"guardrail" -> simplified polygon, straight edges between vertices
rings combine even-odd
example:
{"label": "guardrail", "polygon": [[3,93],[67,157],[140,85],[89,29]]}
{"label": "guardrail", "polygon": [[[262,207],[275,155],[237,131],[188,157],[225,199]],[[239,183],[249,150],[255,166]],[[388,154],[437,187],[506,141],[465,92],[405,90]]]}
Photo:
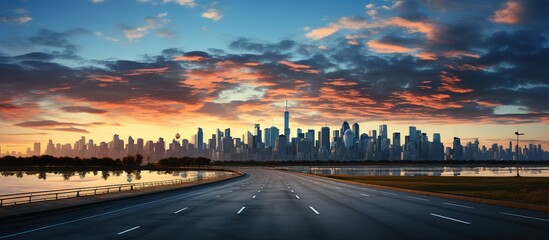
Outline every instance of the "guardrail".
{"label": "guardrail", "polygon": [[192,182],[217,178],[224,176],[220,176],[218,177],[213,177],[196,180],[179,179],[159,181],[136,183],[121,184],[97,186],[93,187],[74,188],[57,190],[53,190],[32,192],[0,195],[0,207],[7,206],[17,205],[35,202],[54,200],[76,197],[89,196],[102,194],[106,194],[114,192],[133,191],[153,187],[174,185],[188,182]]}

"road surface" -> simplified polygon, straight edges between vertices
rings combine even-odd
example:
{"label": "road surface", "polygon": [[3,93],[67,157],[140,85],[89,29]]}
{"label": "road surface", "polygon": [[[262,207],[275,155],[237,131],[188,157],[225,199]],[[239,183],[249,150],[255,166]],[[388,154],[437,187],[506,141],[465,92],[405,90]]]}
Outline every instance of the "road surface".
{"label": "road surface", "polygon": [[549,239],[549,217],[547,213],[495,206],[360,186],[297,173],[263,169],[244,169],[246,176],[224,182],[104,203],[91,206],[0,222],[0,239],[213,239],[529,239]]}

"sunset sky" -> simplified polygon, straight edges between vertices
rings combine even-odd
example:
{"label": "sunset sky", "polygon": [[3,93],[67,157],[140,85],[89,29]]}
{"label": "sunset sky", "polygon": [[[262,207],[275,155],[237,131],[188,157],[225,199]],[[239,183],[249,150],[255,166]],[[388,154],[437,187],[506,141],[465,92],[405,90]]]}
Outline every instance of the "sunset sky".
{"label": "sunset sky", "polygon": [[517,129],[525,133],[525,143],[543,144],[546,151],[549,145],[549,1],[414,0],[342,1],[283,1],[121,0],[2,0],[0,4],[0,146],[3,151],[24,151],[36,141],[42,142],[44,150],[48,138],[57,143],[72,143],[82,136],[99,141],[110,141],[116,132],[124,139],[129,137],[156,140],[163,136],[169,143],[178,130],[184,138],[189,138],[201,126],[207,140],[216,129],[232,128],[232,135],[238,137],[258,123],[264,128],[273,124],[283,130],[284,101],[289,100],[292,137],[297,128],[319,130],[324,124],[337,129],[344,120],[360,123],[362,133],[388,123],[390,133],[398,131],[407,136],[409,124],[429,134],[440,132],[447,147],[454,136],[462,137],[462,144],[475,138],[488,147],[495,142],[507,145]]}

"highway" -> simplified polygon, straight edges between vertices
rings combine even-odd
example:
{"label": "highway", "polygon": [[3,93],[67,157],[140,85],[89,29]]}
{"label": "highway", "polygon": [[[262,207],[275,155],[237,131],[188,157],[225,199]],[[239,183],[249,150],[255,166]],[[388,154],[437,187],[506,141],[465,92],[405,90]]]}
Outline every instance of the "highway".
{"label": "highway", "polygon": [[250,168],[242,170],[248,175],[232,180],[190,188],[102,203],[84,207],[0,222],[0,239],[205,239],[530,239],[549,239],[549,213],[523,210],[367,187],[296,173],[282,171]]}

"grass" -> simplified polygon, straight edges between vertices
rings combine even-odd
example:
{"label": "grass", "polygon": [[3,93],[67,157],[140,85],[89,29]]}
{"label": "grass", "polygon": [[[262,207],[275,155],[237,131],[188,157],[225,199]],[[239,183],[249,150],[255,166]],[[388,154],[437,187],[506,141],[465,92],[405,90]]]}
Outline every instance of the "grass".
{"label": "grass", "polygon": [[424,191],[466,196],[489,199],[508,201],[549,206],[549,177],[523,177],[519,178],[515,177],[441,177],[419,176],[370,176],[348,175],[324,175],[322,176],[338,179],[370,184]]}

